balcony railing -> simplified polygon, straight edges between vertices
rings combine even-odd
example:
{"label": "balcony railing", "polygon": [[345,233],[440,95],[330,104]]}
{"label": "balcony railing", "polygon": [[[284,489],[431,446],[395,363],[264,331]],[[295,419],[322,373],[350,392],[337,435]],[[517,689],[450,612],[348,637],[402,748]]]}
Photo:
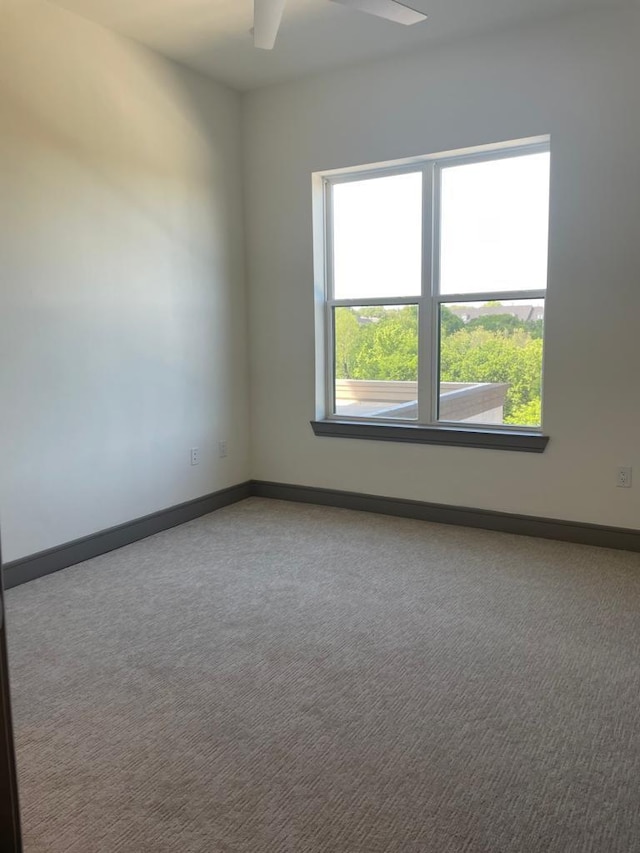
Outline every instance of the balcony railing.
{"label": "balcony railing", "polygon": [[[357,417],[371,417],[405,419],[417,419],[417,381],[336,380],[336,413]],[[505,395],[509,387],[509,383],[464,383],[442,382],[440,388],[439,419],[443,421],[502,424]]]}

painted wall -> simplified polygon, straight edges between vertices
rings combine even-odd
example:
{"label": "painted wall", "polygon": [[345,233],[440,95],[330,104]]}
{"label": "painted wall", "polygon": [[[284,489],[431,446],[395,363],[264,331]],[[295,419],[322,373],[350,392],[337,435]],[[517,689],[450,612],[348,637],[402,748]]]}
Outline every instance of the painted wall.
{"label": "painted wall", "polygon": [[[41,0],[3,0],[0,25],[0,508],[3,556],[9,561],[248,479],[248,405],[240,155],[240,107],[238,95]],[[201,465],[190,467],[190,447],[201,447]],[[228,440],[229,458],[217,459],[217,441]]]}
{"label": "painted wall", "polygon": [[[632,11],[559,18],[546,24],[472,39],[415,54],[257,91],[245,97],[246,210],[247,216],[253,431],[252,474],[255,478],[636,528],[640,527],[640,466],[638,370],[640,363],[640,172],[636,166],[640,145],[640,25]],[[552,438],[544,455],[315,438],[308,421],[314,416],[314,322],[311,172],[534,136],[551,133],[552,165],[551,228],[546,358],[545,429]],[[638,484],[630,490],[615,488],[615,468],[635,464]]]}

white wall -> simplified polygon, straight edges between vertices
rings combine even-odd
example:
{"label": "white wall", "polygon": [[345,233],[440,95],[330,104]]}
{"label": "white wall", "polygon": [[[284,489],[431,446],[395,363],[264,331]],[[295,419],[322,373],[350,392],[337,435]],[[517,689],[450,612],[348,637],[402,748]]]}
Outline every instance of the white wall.
{"label": "white wall", "polygon": [[[238,95],[41,0],[3,0],[0,24],[0,514],[4,558],[9,561],[248,479],[248,407],[241,198],[240,107]],[[198,468],[189,466],[189,448],[200,446],[203,460]],[[217,459],[217,440],[228,440],[229,458]]]}
{"label": "white wall", "polygon": [[[636,528],[640,527],[640,397],[638,393],[640,297],[640,27],[635,13],[610,13],[561,18],[547,24],[459,42],[415,54],[253,92],[245,98],[246,204],[247,213],[253,431],[252,474],[255,478]],[[551,133],[552,159],[551,233],[546,358],[545,429],[552,438],[544,455],[472,449],[405,445],[314,437],[308,422],[314,415],[314,321],[311,206],[311,172]],[[615,488],[615,467],[635,464],[638,482],[631,491]]]}
{"label": "white wall", "polygon": [[[633,464],[640,481],[637,319],[640,315],[640,181],[636,164],[640,141],[640,27],[634,14],[583,15],[274,87],[246,95],[244,121],[253,444],[249,461],[246,308],[244,299],[240,105],[238,95],[41,0],[3,0],[0,25],[0,517],[5,559],[12,560],[247,479],[258,478],[640,528],[640,487],[615,489],[615,466]],[[544,455],[314,438],[308,422],[314,415],[313,283],[310,174],[317,171],[541,134],[552,135],[552,193],[545,420],[552,441]],[[192,445],[202,448],[201,466],[188,465]],[[216,458],[219,439],[229,441],[229,458]]]}

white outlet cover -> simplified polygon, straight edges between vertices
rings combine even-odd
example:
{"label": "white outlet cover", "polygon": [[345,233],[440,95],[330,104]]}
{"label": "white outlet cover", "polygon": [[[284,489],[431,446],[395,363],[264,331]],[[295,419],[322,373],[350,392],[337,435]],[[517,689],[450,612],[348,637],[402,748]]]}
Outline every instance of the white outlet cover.
{"label": "white outlet cover", "polygon": [[630,488],[632,485],[632,467],[619,467],[617,473],[617,486],[623,488]]}

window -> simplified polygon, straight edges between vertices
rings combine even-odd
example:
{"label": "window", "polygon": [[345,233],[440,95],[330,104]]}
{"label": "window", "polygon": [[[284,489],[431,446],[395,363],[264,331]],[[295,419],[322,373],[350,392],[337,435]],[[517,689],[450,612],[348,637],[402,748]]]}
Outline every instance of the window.
{"label": "window", "polygon": [[[322,175],[323,197],[322,261],[324,288],[320,306],[324,328],[322,365],[325,381],[324,412],[315,432],[392,440],[419,440],[542,451],[548,439],[541,434],[544,321],[547,274],[550,152],[548,139],[370,169]],[[512,441],[514,434],[527,437],[527,441]]]}

